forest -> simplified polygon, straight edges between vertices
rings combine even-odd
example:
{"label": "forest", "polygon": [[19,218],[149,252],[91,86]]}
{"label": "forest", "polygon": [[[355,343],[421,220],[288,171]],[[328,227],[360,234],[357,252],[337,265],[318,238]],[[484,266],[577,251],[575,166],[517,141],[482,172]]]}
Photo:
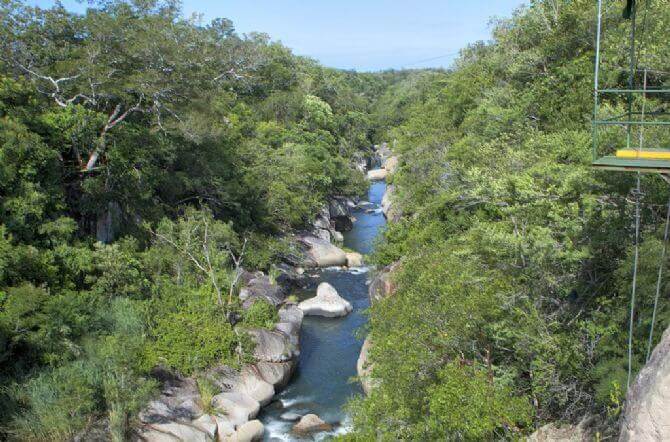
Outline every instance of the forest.
{"label": "forest", "polygon": [[[104,426],[111,440],[127,440],[138,413],[158,391],[153,371],[159,365],[190,376],[218,362],[238,368],[252,357],[253,343],[236,325],[266,326],[276,323],[276,311],[259,301],[245,311],[236,296],[239,267],[272,273],[293,251],[292,235],[307,227],[329,196],[361,196],[366,188],[365,176],[355,165],[371,160],[374,145],[390,140],[401,163],[389,182],[397,188],[394,202],[403,214],[379,239],[373,259],[378,268],[398,262],[395,293],[368,311],[375,390],[348,403],[354,427],[342,440],[515,440],[550,422],[577,422],[592,415],[602,437],[615,437],[626,393],[628,311],[632,268],[634,175],[594,171],[591,167],[591,122],[593,108],[594,6],[587,0],[536,0],[493,25],[493,39],[464,47],[452,68],[361,73],[327,68],[261,33],[239,34],[230,20],[222,18],[205,24],[197,17],[186,17],[175,0],[100,0],[78,15],[59,5],[45,10],[17,0],[0,0],[0,440],[72,440],[95,426]],[[668,195],[667,184],[657,176],[643,176],[644,199],[638,308],[634,331],[635,373],[644,363]],[[613,42],[627,30],[618,2],[606,15],[616,30],[603,49],[612,66],[624,64],[626,54]],[[670,42],[655,37],[650,45],[655,67],[670,72]],[[659,36],[670,27],[669,1],[657,0],[659,10],[645,32]],[[660,303],[654,343],[670,323],[667,295]],[[625,85],[626,75],[614,70],[607,82]],[[612,115],[623,110],[623,99],[606,103]],[[649,81],[666,86],[670,78],[659,74]]]}

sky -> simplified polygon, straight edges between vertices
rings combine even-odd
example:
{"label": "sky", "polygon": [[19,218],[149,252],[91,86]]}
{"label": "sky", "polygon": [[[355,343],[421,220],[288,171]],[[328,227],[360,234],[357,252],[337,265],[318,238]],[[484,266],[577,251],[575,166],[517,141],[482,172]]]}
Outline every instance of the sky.
{"label": "sky", "polygon": [[[182,0],[185,14],[201,13],[205,22],[218,17],[231,18],[238,33],[263,32],[289,47],[297,54],[312,57],[327,66],[360,71],[374,71],[386,69],[441,67],[449,67],[461,49],[470,43],[489,39],[491,34],[490,19],[508,17],[524,0],[271,0]],[[85,10],[86,4],[72,0],[62,0],[67,8],[80,12]],[[31,4],[46,7],[53,4],[53,0],[29,0]]]}

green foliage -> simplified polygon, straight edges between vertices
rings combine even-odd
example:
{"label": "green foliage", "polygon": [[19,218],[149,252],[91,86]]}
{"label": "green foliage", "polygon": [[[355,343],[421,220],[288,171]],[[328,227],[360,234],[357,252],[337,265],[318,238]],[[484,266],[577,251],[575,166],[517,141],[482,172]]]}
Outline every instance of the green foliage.
{"label": "green foliage", "polygon": [[[134,416],[157,387],[149,372],[157,363],[189,374],[218,363],[237,365],[248,360],[253,343],[229,324],[241,314],[235,276],[239,268],[268,271],[289,249],[286,232],[309,225],[328,196],[359,194],[366,182],[352,164],[369,154],[374,134],[370,115],[374,101],[396,77],[329,70],[260,34],[238,35],[229,19],[218,19],[203,25],[183,15],[176,1],[93,1],[82,15],[61,7],[35,8],[22,1],[0,1],[0,366],[0,396],[0,438],[52,440],[96,439],[87,432],[104,426],[113,440],[127,440]],[[272,327],[277,318],[275,310],[260,302],[243,315],[244,325]]]}
{"label": "green foliage", "polygon": [[153,341],[147,349],[147,357],[149,366],[160,364],[188,375],[216,364],[238,365],[240,361],[239,356],[236,352],[238,346],[245,344],[244,338],[235,332],[212,297],[212,292],[205,287],[199,290],[176,286],[162,288],[162,296],[169,299],[154,301],[154,314],[153,323],[150,331]]}
{"label": "green foliage", "polygon": [[505,439],[514,437],[511,428],[527,426],[531,422],[532,410],[528,397],[515,396],[513,390],[493,380],[493,373],[487,374],[486,369],[473,366],[461,366],[457,363],[450,363],[439,371],[437,384],[429,389],[429,424],[430,438],[436,440],[481,440],[501,437]]}
{"label": "green foliage", "polygon": [[[373,374],[378,386],[369,397],[352,402],[355,440],[513,439],[543,423],[595,415],[605,433],[613,438],[626,385],[628,310],[633,265],[630,191],[634,175],[602,173],[590,169],[593,53],[593,4],[581,1],[536,1],[495,24],[493,41],[464,48],[452,72],[413,73],[390,87],[378,101],[375,117],[389,126],[385,131],[398,140],[394,150],[402,159],[393,179],[396,201],[405,217],[387,228],[373,259],[382,266],[400,260],[400,268],[394,276],[397,288],[393,297],[373,305],[370,314]],[[633,336],[633,371],[644,363],[658,269],[662,249],[658,227],[663,220],[668,186],[654,176],[644,176],[642,185],[645,190],[636,315]],[[614,38],[625,37],[628,24],[611,18],[602,50],[612,66],[624,65],[626,55]],[[664,69],[667,44],[654,42],[648,54],[658,69]],[[663,2],[655,8],[651,28],[669,23],[668,6]],[[661,296],[656,334],[667,328],[668,301]],[[602,104],[613,114],[622,113],[624,103],[615,98]],[[625,87],[625,79],[618,73],[603,76],[606,84]],[[481,408],[487,402],[473,399],[480,391],[488,395],[493,411]],[[621,141],[605,130],[603,141],[612,146]],[[650,133],[650,138],[662,145],[669,140]],[[493,376],[486,391],[483,373]],[[473,400],[460,392],[471,389]]]}
{"label": "green foliage", "polygon": [[245,326],[252,327],[258,327],[270,329],[274,328],[279,319],[277,309],[271,304],[263,299],[259,299],[252,303],[252,304],[243,314],[243,322]]}

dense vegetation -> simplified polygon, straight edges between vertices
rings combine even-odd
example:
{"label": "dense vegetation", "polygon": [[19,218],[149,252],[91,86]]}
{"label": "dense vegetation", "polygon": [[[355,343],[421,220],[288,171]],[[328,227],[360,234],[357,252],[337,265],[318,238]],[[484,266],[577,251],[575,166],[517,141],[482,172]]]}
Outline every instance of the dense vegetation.
{"label": "dense vegetation", "polygon": [[[276,320],[274,308],[259,302],[243,313],[235,295],[239,267],[268,270],[291,249],[286,234],[306,226],[329,195],[357,195],[364,187],[363,175],[353,165],[367,159],[372,143],[392,138],[401,166],[392,179],[403,218],[388,228],[374,256],[380,266],[399,261],[395,294],[371,308],[370,323],[376,390],[351,404],[355,440],[470,440],[514,438],[550,421],[576,421],[594,414],[603,432],[614,431],[626,388],[626,343],[632,255],[632,175],[595,172],[590,166],[594,26],[592,1],[538,0],[495,25],[493,41],[466,47],[452,70],[364,74],[327,69],[260,34],[237,35],[231,22],[222,18],[207,24],[183,17],[175,0],[99,1],[81,16],[58,6],[44,11],[13,0],[0,0],[0,429],[3,439],[64,441],[95,427],[106,427],[115,441],[124,439],[136,413],[157,389],[151,370],[160,365],[191,375],[217,362],[236,366],[248,360],[252,343],[234,324],[270,328]],[[657,177],[644,177],[643,236],[635,334],[635,370],[644,362],[668,186]],[[625,86],[625,47],[619,42],[628,30],[614,1],[605,14],[611,31],[604,41],[605,84]],[[670,70],[670,45],[662,39],[649,38],[644,60],[659,70]],[[669,2],[660,0],[645,32],[661,35],[670,23]],[[659,311],[658,334],[668,326],[670,304],[664,298]],[[621,98],[604,103],[610,115],[622,114],[626,104]],[[662,133],[648,132],[649,144],[663,145]],[[604,131],[604,144],[615,142],[621,133]],[[665,84],[664,74],[650,74],[651,85]]]}
{"label": "dense vegetation", "polygon": [[[633,212],[633,175],[591,170],[591,126],[595,20],[594,1],[536,0],[507,20],[496,22],[493,41],[465,48],[451,73],[419,73],[394,86],[380,99],[378,112],[398,126],[389,130],[396,139],[401,164],[392,181],[398,189],[396,199],[405,217],[389,227],[375,257],[382,266],[400,260],[395,294],[371,308],[371,324],[373,375],[379,385],[368,398],[352,402],[355,431],[349,438],[357,440],[486,440],[514,438],[550,421],[578,421],[588,415],[597,415],[602,432],[613,433],[626,389],[628,311],[632,270]],[[668,186],[657,176],[644,176],[642,186],[644,193],[642,260],[634,338],[635,371],[644,363],[662,235],[657,229],[664,221]],[[629,24],[621,19],[622,2],[605,2],[608,33],[604,43],[605,84],[626,87],[625,37]],[[664,34],[670,21],[668,2],[659,1],[647,24],[646,64],[668,72],[668,43],[655,37]],[[655,340],[668,325],[670,305],[665,297],[660,306]],[[625,113],[625,96],[605,103],[611,115]],[[603,133],[603,144],[620,145],[621,133],[612,130]],[[653,145],[668,145],[668,136],[652,132],[645,134]],[[658,72],[650,77],[650,84],[667,86],[667,77]],[[665,108],[658,101],[648,108]]]}
{"label": "dense vegetation", "polygon": [[177,1],[100,1],[80,16],[59,6],[44,10],[11,0],[1,0],[0,7],[0,422],[3,437],[22,440],[64,440],[107,421],[114,439],[121,440],[138,409],[156,389],[151,370],[159,364],[190,374],[217,362],[238,365],[249,356],[250,340],[232,325],[272,326],[277,317],[273,309],[258,303],[242,314],[236,301],[237,267],[267,270],[290,247],[281,236],[310,222],[329,194],[354,194],[363,189],[363,175],[353,166],[367,157],[375,133],[369,106],[395,76],[357,74],[324,68],[260,34],[238,36],[229,20],[220,19],[207,24],[181,16]]}

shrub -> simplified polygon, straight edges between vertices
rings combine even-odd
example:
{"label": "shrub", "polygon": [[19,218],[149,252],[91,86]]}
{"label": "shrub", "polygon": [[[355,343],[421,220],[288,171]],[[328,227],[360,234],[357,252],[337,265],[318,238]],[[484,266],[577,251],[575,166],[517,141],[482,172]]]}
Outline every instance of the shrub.
{"label": "shrub", "polygon": [[276,309],[273,305],[266,301],[258,298],[243,314],[243,324],[250,327],[258,327],[270,329],[274,327],[278,320],[278,314]]}

